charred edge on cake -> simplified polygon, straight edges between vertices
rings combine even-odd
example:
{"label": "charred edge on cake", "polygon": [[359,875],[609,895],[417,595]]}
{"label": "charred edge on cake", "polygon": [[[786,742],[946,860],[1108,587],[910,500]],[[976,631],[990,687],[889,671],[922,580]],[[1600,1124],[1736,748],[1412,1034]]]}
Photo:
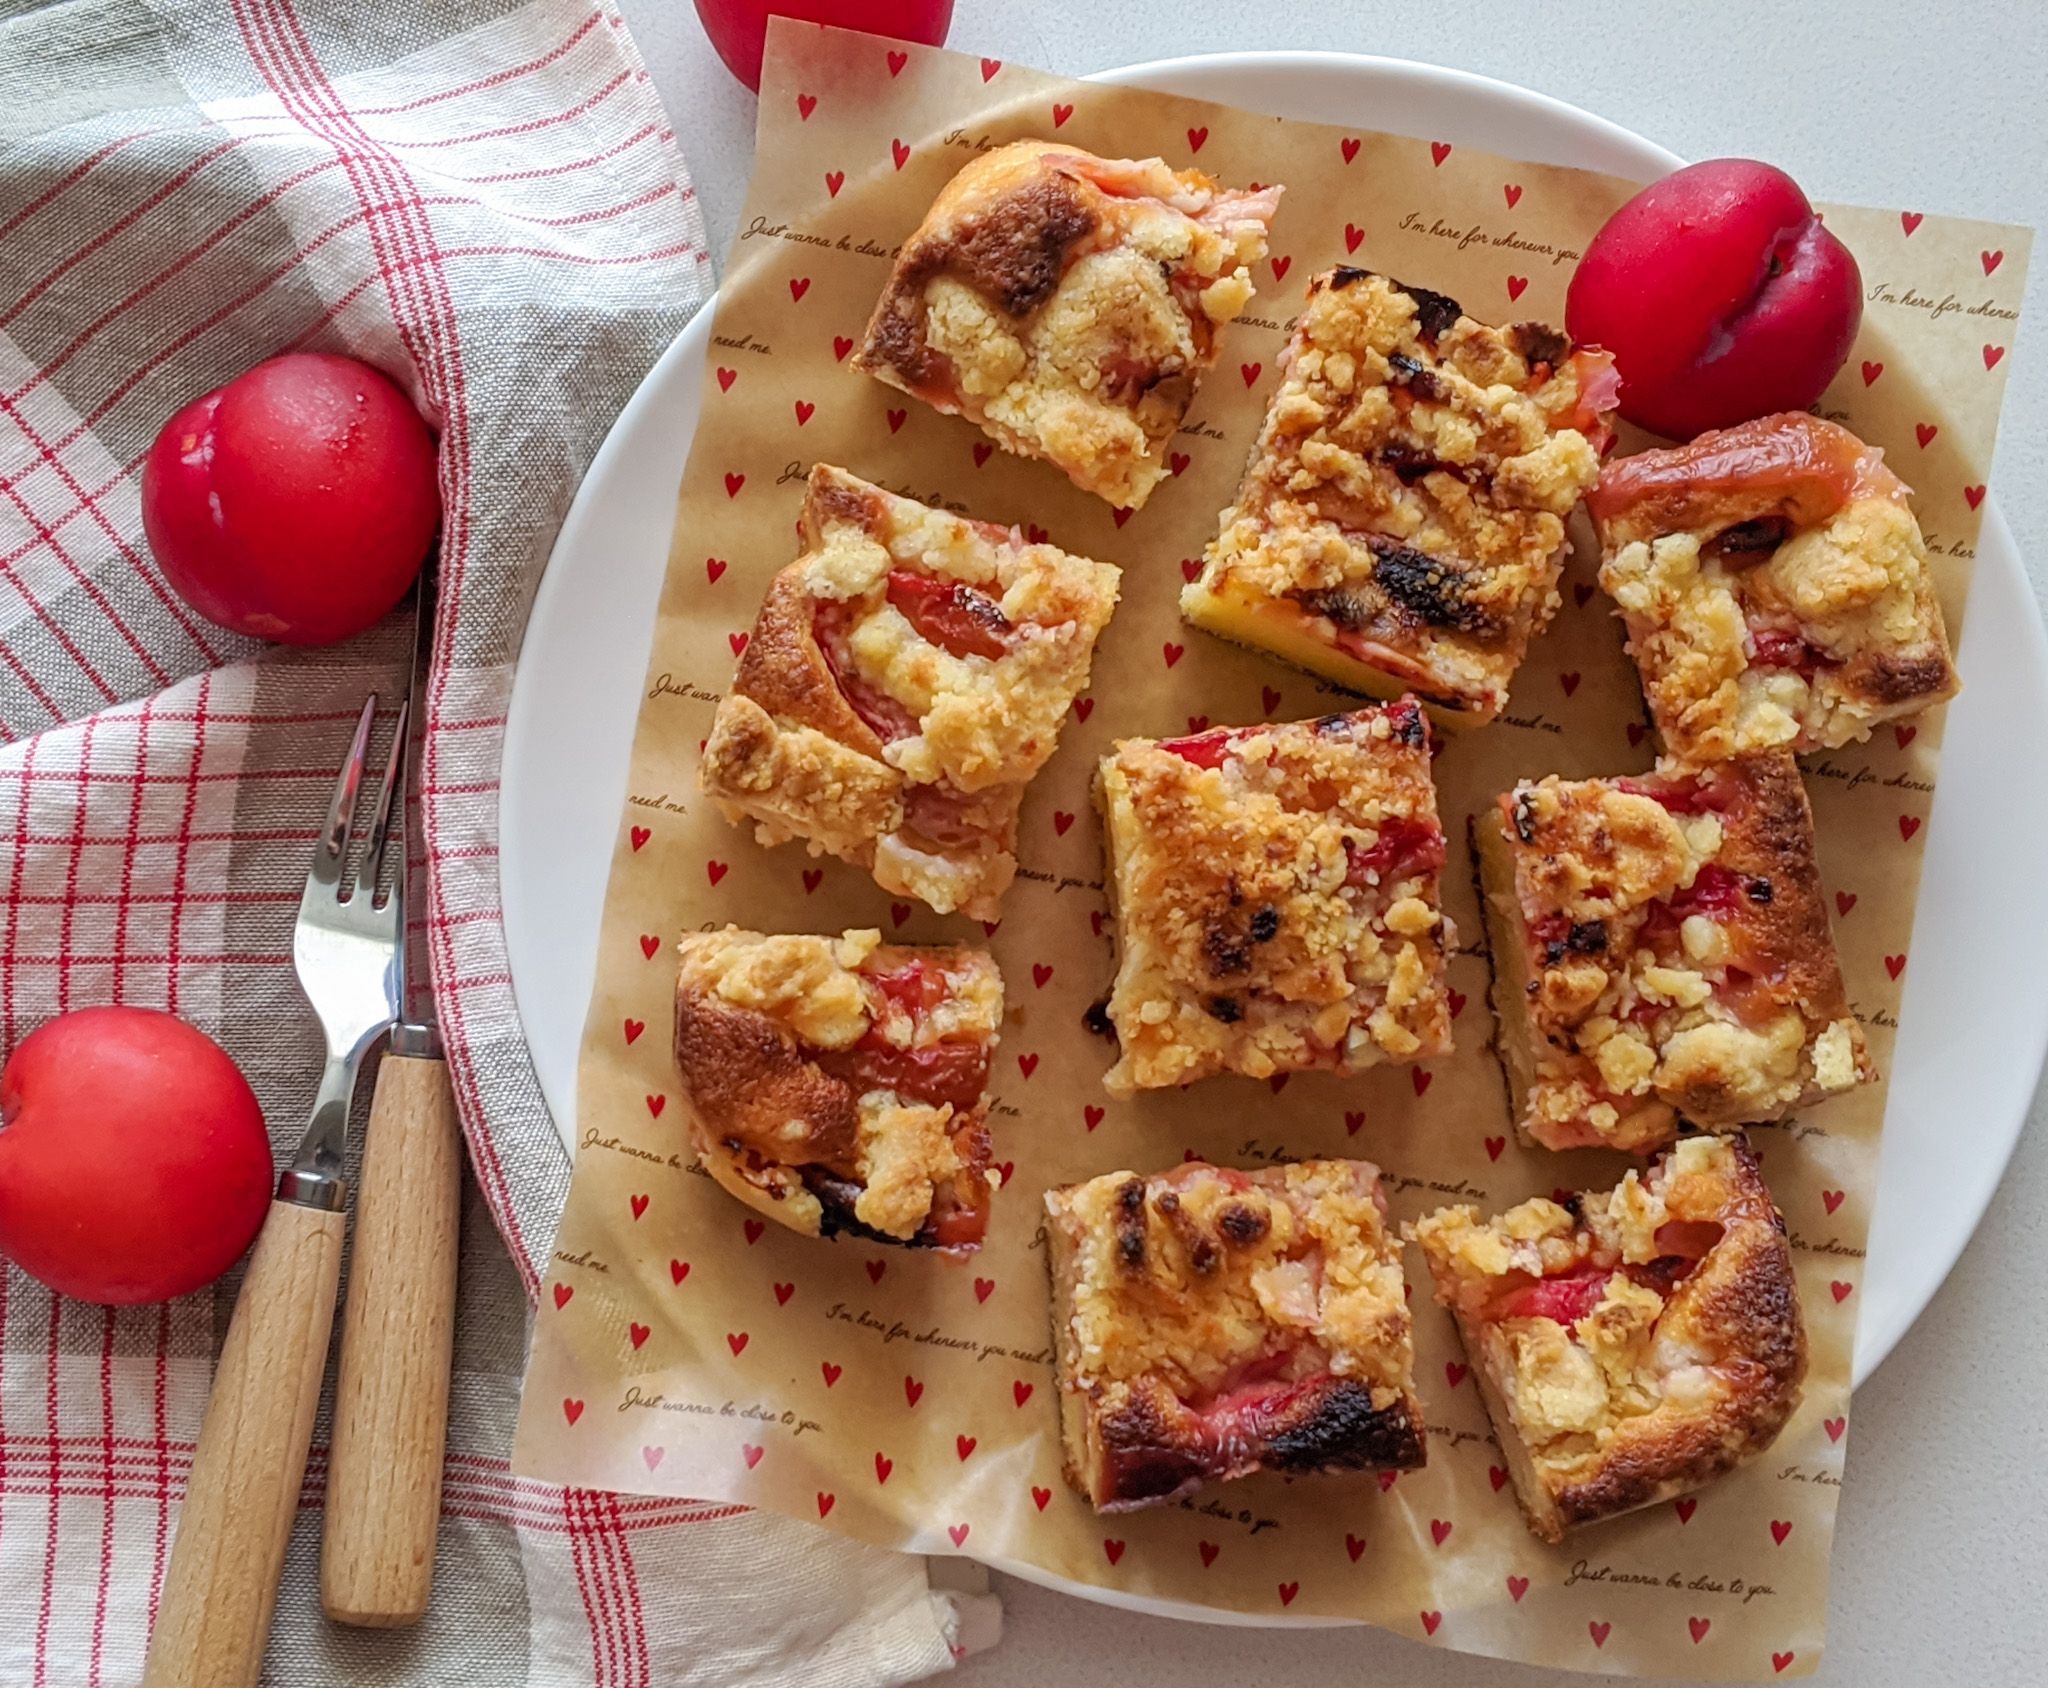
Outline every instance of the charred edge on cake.
{"label": "charred edge on cake", "polygon": [[1146,1189],[1144,1180],[1133,1177],[1119,1187],[1117,1194],[1117,1216],[1115,1222],[1116,1244],[1119,1258],[1126,1267],[1134,1271],[1143,1268],[1146,1258],[1146,1229],[1143,1211]]}
{"label": "charred edge on cake", "polygon": [[1938,652],[1909,654],[1880,648],[1858,664],[1858,679],[1864,694],[1880,704],[1903,703],[1919,697],[1945,694],[1952,682],[1952,672],[1947,659]]}
{"label": "charred edge on cake", "polygon": [[1598,920],[1573,923],[1564,938],[1548,942],[1544,947],[1545,966],[1551,967],[1559,966],[1567,954],[1593,955],[1604,954],[1608,946],[1607,932],[1604,923]]}
{"label": "charred edge on cake", "polygon": [[[1497,622],[1485,606],[1470,598],[1467,577],[1444,561],[1381,535],[1364,535],[1363,540],[1376,557],[1370,583],[1399,615],[1432,628],[1474,635],[1498,632]],[[1313,613],[1326,617],[1343,630],[1364,630],[1374,618],[1374,607],[1357,587],[1331,587],[1299,592],[1295,599]]]}
{"label": "charred edge on cake", "polygon": [[1082,1018],[1084,1029],[1097,1036],[1116,1041],[1117,1033],[1108,1011],[1109,998],[1103,997],[1093,1001],[1084,1012]]}
{"label": "charred edge on cake", "polygon": [[1295,1422],[1271,1435],[1260,1455],[1263,1466],[1288,1471],[1388,1469],[1411,1469],[1423,1466],[1425,1455],[1421,1435],[1404,1399],[1382,1409],[1374,1406],[1369,1388],[1352,1380],[1338,1380],[1310,1400]]}
{"label": "charred edge on cake", "polygon": [[1405,353],[1395,352],[1388,356],[1390,369],[1389,384],[1405,388],[1425,402],[1442,403],[1448,399],[1448,390],[1434,370],[1417,359]]}
{"label": "charred edge on cake", "polygon": [[1738,568],[1749,566],[1762,561],[1776,551],[1790,535],[1792,525],[1789,517],[1782,514],[1768,514],[1735,524],[1717,534],[1702,547],[1702,554]]}
{"label": "charred edge on cake", "polygon": [[843,1234],[889,1245],[927,1248],[935,1246],[922,1229],[908,1239],[881,1231],[861,1221],[855,1212],[855,1204],[863,1191],[862,1186],[821,1166],[810,1164],[797,1169],[804,1186],[820,1203],[820,1236],[829,1239]]}
{"label": "charred edge on cake", "polygon": [[1411,285],[1368,269],[1352,266],[1340,266],[1331,272],[1328,283],[1330,290],[1338,290],[1378,276],[1393,290],[1407,295],[1416,305],[1418,338],[1433,348],[1439,337],[1456,323],[1464,313],[1460,304],[1448,296],[1430,289]]}
{"label": "charred edge on cake", "polygon": [[975,288],[994,299],[1012,318],[1027,315],[1051,297],[1065,271],[1068,248],[1097,229],[1098,218],[1074,180],[1050,169],[1001,199],[983,215],[965,221],[944,256],[949,267],[958,269]]}
{"label": "charred edge on cake", "polygon": [[1506,336],[1524,362],[1530,365],[1547,365],[1554,368],[1567,358],[1571,350],[1570,342],[1564,334],[1541,322],[1525,321],[1511,325]]}
{"label": "charred edge on cake", "polygon": [[1522,789],[1514,794],[1510,807],[1510,820],[1517,839],[1525,845],[1533,844],[1539,825],[1535,812],[1532,790]]}

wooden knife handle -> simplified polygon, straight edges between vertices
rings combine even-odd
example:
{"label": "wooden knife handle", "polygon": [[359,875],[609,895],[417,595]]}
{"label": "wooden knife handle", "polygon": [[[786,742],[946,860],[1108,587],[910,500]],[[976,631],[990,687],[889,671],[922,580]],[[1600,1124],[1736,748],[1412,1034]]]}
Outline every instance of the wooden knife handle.
{"label": "wooden knife handle", "polygon": [[261,1669],[289,1536],[296,1516],[330,1338],[346,1220],[344,1213],[274,1201],[252,1253],[214,1377],[145,1665],[144,1688],[253,1688]]}
{"label": "wooden knife handle", "polygon": [[380,1068],[367,1127],[356,1199],[355,1248],[344,1314],[325,1515],[321,1584],[322,1608],[337,1622],[374,1627],[408,1626],[423,1617],[431,1591],[442,1485],[458,1260],[462,1139],[446,1066],[438,1060],[387,1054]]}

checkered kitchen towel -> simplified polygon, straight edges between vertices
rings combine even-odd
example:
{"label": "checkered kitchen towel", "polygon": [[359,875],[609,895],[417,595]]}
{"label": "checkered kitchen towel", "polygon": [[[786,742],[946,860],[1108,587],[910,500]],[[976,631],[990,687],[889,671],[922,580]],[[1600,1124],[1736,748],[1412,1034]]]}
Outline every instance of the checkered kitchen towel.
{"label": "checkered kitchen towel", "polygon": [[[182,402],[292,346],[353,351],[394,374],[440,429],[444,582],[424,773],[431,968],[473,1162],[437,1598],[419,1631],[377,1634],[326,1626],[314,1595],[325,1428],[319,1429],[271,1648],[272,1676],[296,1684],[885,1684],[938,1670],[988,1617],[987,1601],[933,1592],[924,1565],[730,1508],[565,1491],[513,1477],[507,1461],[528,1312],[565,1189],[566,1167],[520,1039],[500,926],[495,853],[497,763],[511,666],[535,581],[578,478],[624,398],[708,288],[703,230],[673,135],[611,0],[54,0],[0,0],[0,1053],[51,1013],[110,1000],[167,1007],[217,1035],[244,1064],[286,1149],[305,1118],[319,1047],[288,967],[289,931],[315,820],[363,693],[402,685],[403,626],[319,654],[269,651],[200,623],[170,592],[140,538],[137,470],[156,428]],[[136,1681],[233,1285],[168,1306],[118,1312],[60,1301],[11,1268],[0,1276],[0,1686]]]}

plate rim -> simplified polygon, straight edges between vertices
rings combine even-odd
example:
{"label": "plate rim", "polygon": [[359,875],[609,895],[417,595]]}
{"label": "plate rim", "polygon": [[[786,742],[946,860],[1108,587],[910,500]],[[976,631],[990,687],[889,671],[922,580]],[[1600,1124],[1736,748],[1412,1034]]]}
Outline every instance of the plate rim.
{"label": "plate rim", "polygon": [[[517,882],[518,830],[506,830],[505,817],[517,809],[527,745],[537,730],[527,675],[531,632],[571,588],[555,559],[585,543],[585,531],[600,524],[599,498],[605,483],[642,428],[642,418],[665,400],[680,368],[706,353],[716,301],[715,292],[662,352],[611,426],[572,500],[531,603],[507,711],[499,793],[501,868],[504,886]],[[1275,49],[1170,56],[1095,71],[1080,79],[1126,86],[1192,75],[1323,73],[1388,75],[1532,110],[1674,169],[1683,159],[1611,120],[1552,95],[1480,73],[1395,57],[1321,49]],[[2031,1017],[2032,1042],[2002,1066],[2014,1094],[2012,1107],[1966,1196],[1972,1217],[1930,1252],[1940,1263],[1916,1307],[1858,1330],[1854,1386],[1860,1387],[1931,1303],[1980,1226],[2028,1121],[2030,1103],[2048,1056],[2048,1007]],[[1341,1626],[1350,1620],[1246,1615],[1072,1583],[1030,1565],[984,1557],[991,1567],[1049,1588],[1135,1610],[1202,1622],[1284,1628]],[[2002,628],[2021,643],[2020,670],[2036,681],[2048,683],[2048,635],[2028,593],[2029,612]],[[2026,585],[2024,563],[1994,491],[1987,499],[1978,548],[2010,559],[2017,584]],[[533,1045],[513,930],[526,922],[505,895],[506,941],[522,1034]],[[573,1154],[574,1090],[560,1108],[536,1061],[536,1077],[567,1148]],[[1942,794],[1954,785],[1940,783],[1931,809],[1923,882],[1932,877],[1936,850],[1956,828],[1938,826]],[[1913,997],[1926,989],[1924,973],[1911,977],[1899,1020],[1908,1023]],[[1989,619],[1980,606],[1964,625],[1963,649]],[[1873,1234],[1884,1208],[1882,1169],[1872,1215]],[[1885,1138],[1891,1141],[1898,1082],[1897,1071]],[[1986,575],[1979,573],[1972,596],[1982,593]]]}

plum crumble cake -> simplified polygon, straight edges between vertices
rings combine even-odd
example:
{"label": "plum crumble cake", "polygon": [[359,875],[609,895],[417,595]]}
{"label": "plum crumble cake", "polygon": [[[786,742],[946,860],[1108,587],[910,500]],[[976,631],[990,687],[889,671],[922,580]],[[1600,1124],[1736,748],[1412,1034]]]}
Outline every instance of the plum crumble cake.
{"label": "plum crumble cake", "polygon": [[1001,976],[989,955],[966,947],[884,945],[877,930],[852,930],[840,936],[765,935],[730,927],[681,939],[674,1049],[686,1096],[692,1142],[706,1169],[729,1193],[781,1224],[807,1235],[857,1234],[880,1241],[967,1252],[982,1242],[993,1188],[984,1090],[1004,1008]]}
{"label": "plum crumble cake", "polygon": [[1553,1544],[1570,1528],[1640,1508],[1699,1487],[1770,1446],[1799,1403],[1807,1346],[1785,1229],[1745,1139],[1686,1138],[1612,1189],[1556,1201],[1537,1197],[1488,1220],[1466,1205],[1439,1210],[1412,1226],[1436,1284],[1436,1297],[1454,1316],[1531,1531]]}
{"label": "plum crumble cake", "polygon": [[1425,1459],[1424,1421],[1412,1384],[1412,1342],[1398,1242],[1387,1226],[1376,1167],[1360,1161],[1330,1160],[1277,1165],[1246,1173],[1193,1161],[1148,1178],[1121,1171],[1048,1192],[1045,1201],[1064,1465],[1067,1480],[1101,1512],[1121,1511],[1174,1498],[1202,1484],[1265,1470],[1297,1472],[1421,1467]]}
{"label": "plum crumble cake", "polygon": [[1905,486],[1873,449],[1837,425],[1803,413],[1781,415],[1706,434],[1681,447],[1640,453],[1608,466],[1588,502],[1602,539],[1601,584],[1619,605],[1653,718],[1669,752],[1697,763],[1778,747],[1796,752],[1838,747],[1867,737],[1876,725],[1952,697],[1959,687],[1922,537]]}
{"label": "plum crumble cake", "polygon": [[1500,1050],[1523,1137],[1552,1149],[1602,1145],[1641,1152],[1670,1140],[1683,1120],[1713,1129],[1773,1119],[1873,1077],[1860,1028],[1849,1010],[1815,865],[1811,813],[1793,758],[1777,752],[1688,772],[1668,764],[1653,775],[1602,780],[1523,782],[1474,819],[1473,828],[1492,954]]}
{"label": "plum crumble cake", "polygon": [[754,821],[764,845],[802,838],[811,848],[869,868],[885,890],[919,897],[936,910],[992,919],[1015,870],[1015,829],[1023,788],[1053,752],[1061,722],[1087,682],[1092,648],[1115,605],[1119,571],[998,527],[944,514],[821,463],[812,472],[802,514],[803,554],[771,582],[730,693],[718,707],[700,768],[701,783],[733,822]]}
{"label": "plum crumble cake", "polygon": [[1281,189],[1227,190],[1197,170],[1174,171],[1161,160],[1108,160],[1053,142],[1021,141],[985,154],[957,174],[901,249],[856,358],[857,366],[940,410],[970,419],[1007,451],[1051,462],[1082,488],[1121,508],[1139,508],[1168,470],[1168,445],[1186,415],[1200,378],[1215,363],[1217,331],[1240,314],[1253,296],[1250,267],[1262,260]]}
{"label": "plum crumble cake", "polygon": [[1449,725],[1490,720],[1502,710],[1513,673],[1556,610],[1568,515],[1596,479],[1618,388],[1609,359],[1536,322],[1496,329],[1466,317],[1453,299],[1358,269],[1338,268],[1313,279],[1248,468],[1198,578],[1182,591],[1182,613],[1197,626],[1266,651],[1355,690],[1382,697],[1413,690]]}
{"label": "plum crumble cake", "polygon": [[1104,1083],[1118,1096],[1229,1071],[1257,1078],[1314,1067],[1352,1073],[1381,1062],[1427,1060],[1451,1048],[1444,959],[1455,938],[1438,902],[1445,847],[1431,782],[1428,720],[1415,700],[1292,724],[1220,729],[1177,740],[1121,740],[1100,766],[1096,791],[1104,822],[1120,963],[1108,1010],[1122,1053]]}

